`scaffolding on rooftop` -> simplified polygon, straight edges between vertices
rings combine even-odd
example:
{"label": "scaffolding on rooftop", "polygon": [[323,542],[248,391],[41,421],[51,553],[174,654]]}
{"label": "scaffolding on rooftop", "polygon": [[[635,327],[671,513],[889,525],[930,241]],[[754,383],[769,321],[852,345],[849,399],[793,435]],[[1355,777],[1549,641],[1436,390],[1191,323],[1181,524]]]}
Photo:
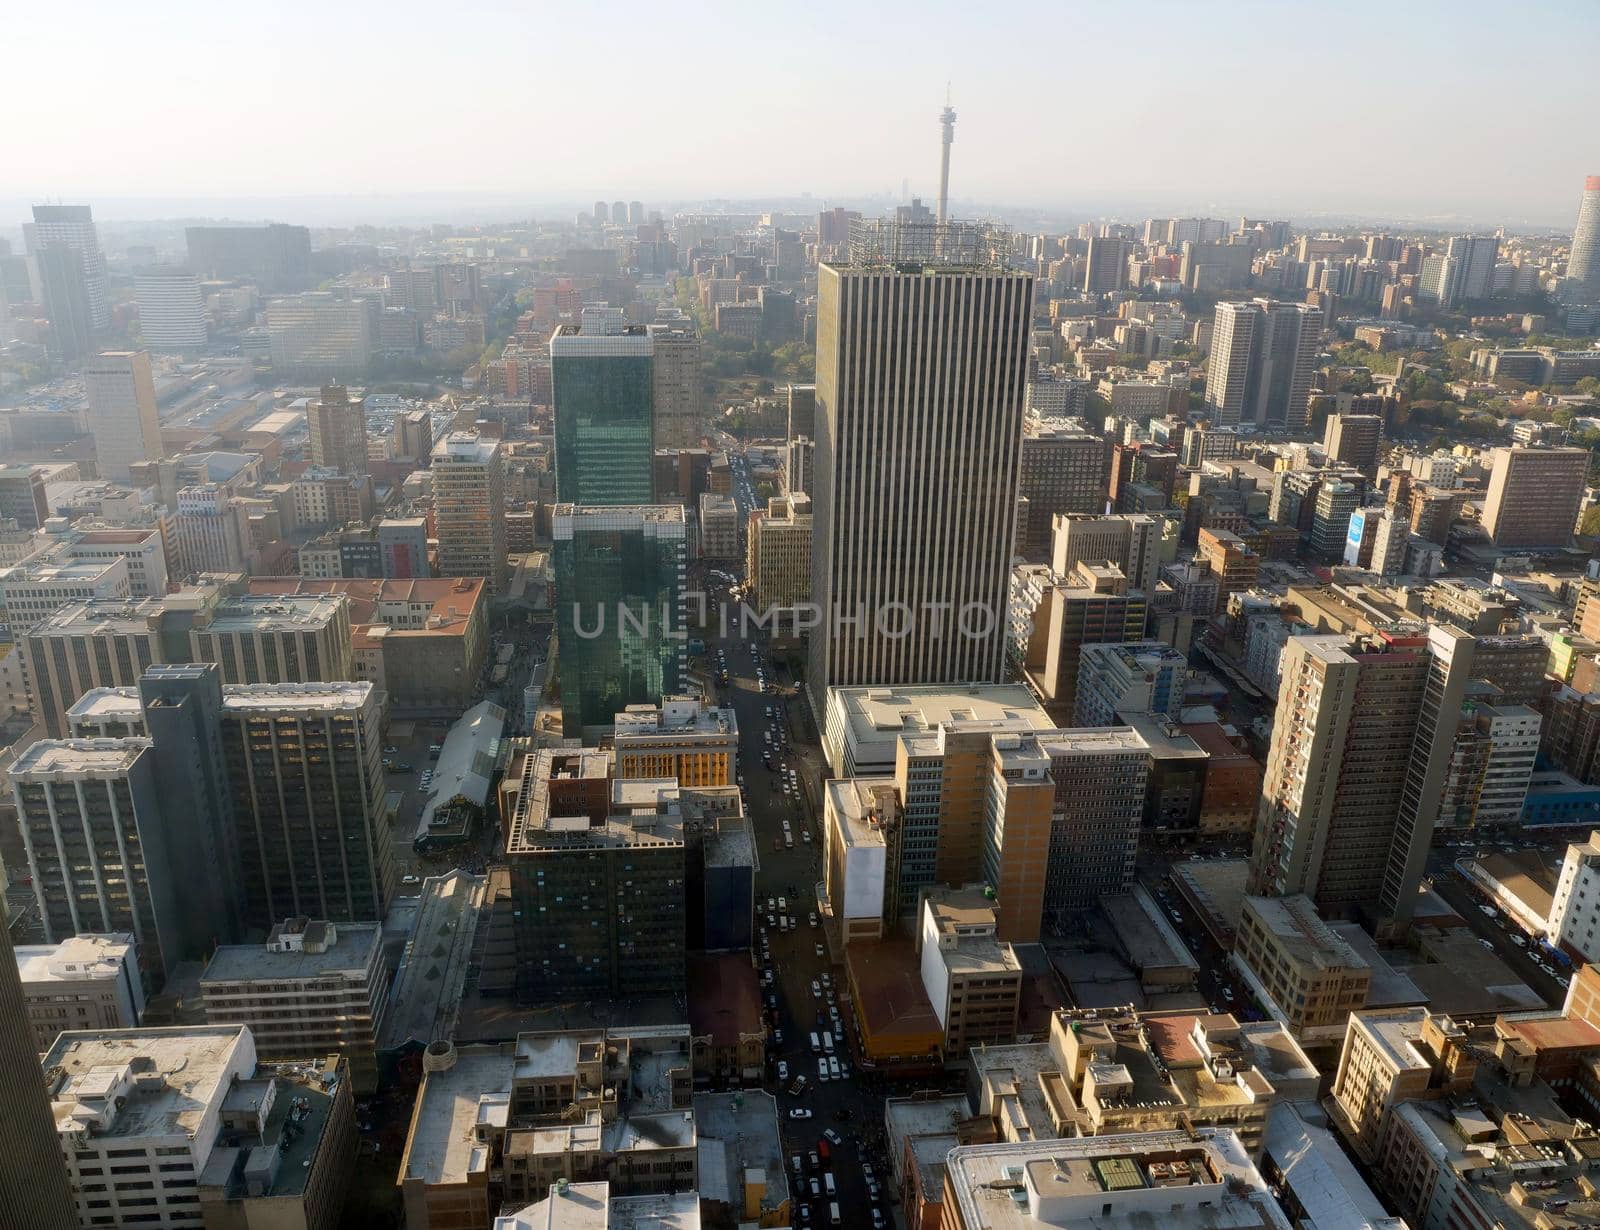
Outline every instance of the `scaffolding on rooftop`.
{"label": "scaffolding on rooftop", "polygon": [[1003,269],[1010,266],[1013,246],[1011,227],[988,221],[932,221],[920,219],[855,219],[850,223],[849,246],[851,265]]}

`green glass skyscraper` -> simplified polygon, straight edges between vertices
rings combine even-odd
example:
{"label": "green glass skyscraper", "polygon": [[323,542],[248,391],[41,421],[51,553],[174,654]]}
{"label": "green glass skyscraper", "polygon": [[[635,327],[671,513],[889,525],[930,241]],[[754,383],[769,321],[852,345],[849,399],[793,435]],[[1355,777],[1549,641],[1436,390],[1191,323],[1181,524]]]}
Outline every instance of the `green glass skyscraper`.
{"label": "green glass skyscraper", "polygon": [[581,326],[562,325],[550,340],[555,429],[557,500],[591,506],[646,505],[652,500],[654,432],[653,421],[653,342],[645,326],[626,326],[621,310],[591,306],[583,309]]}
{"label": "green glass skyscraper", "polygon": [[554,508],[552,529],[556,590],[556,621],[564,735],[587,738],[611,728],[616,714],[632,703],[653,703],[681,689],[686,655],[684,596],[687,543],[685,514],[682,505],[585,506],[562,503]]}

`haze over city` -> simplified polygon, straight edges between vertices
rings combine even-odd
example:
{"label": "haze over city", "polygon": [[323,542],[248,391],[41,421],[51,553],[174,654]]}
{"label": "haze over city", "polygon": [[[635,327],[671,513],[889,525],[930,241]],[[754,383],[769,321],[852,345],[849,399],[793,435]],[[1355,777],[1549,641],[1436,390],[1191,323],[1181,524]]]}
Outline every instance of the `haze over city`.
{"label": "haze over city", "polygon": [[[418,3],[269,6],[247,26],[226,6],[161,0],[147,5],[92,4],[70,23],[45,6],[18,6],[5,19],[12,97],[38,101],[6,126],[0,205],[94,197],[105,220],[157,217],[290,217],[331,224],[486,220],[574,206],[617,185],[664,203],[813,197],[837,203],[934,191],[927,127],[950,81],[962,120],[954,199],[970,212],[1042,211],[1070,218],[1153,209],[1540,227],[1560,223],[1571,211],[1572,155],[1585,151],[1585,118],[1600,113],[1600,9],[1585,0],[1535,0],[1516,9],[1517,28],[1538,31],[1532,44],[1502,39],[1507,10],[1487,1],[1323,4],[1242,1],[1207,6],[1164,0],[1130,9],[1080,0],[989,8],[967,4],[616,6],[505,6],[476,0],[444,10]],[[92,90],[57,88],[67,64]]]}

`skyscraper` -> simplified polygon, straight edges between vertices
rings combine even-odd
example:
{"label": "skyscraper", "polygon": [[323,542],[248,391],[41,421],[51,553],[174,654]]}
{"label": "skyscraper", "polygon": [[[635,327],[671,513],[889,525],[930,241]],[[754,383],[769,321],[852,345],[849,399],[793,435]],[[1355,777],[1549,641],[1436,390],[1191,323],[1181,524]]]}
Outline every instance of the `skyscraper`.
{"label": "skyscraper", "polygon": [[105,263],[90,206],[39,205],[33,207],[33,226],[27,229],[30,254],[36,254],[43,248],[59,243],[75,250],[81,267],[91,326],[95,333],[104,330],[111,324],[106,292]]}
{"label": "skyscraper", "polygon": [[78,1222],[52,1113],[24,1003],[17,962],[3,914],[0,909],[0,1108],[0,1150],[7,1161],[0,1169],[0,1205],[5,1211],[5,1223],[16,1230],[75,1230]]}
{"label": "skyscraper", "polygon": [[77,361],[95,350],[95,332],[81,258],[76,248],[60,242],[42,245],[33,255],[39,274],[40,292],[50,325],[49,352],[58,360],[68,363]]}
{"label": "skyscraper", "polygon": [[348,474],[362,475],[368,472],[367,442],[364,399],[351,399],[343,385],[329,385],[322,388],[320,397],[310,402],[307,410],[312,464]]}
{"label": "skyscraper", "polygon": [[1447,253],[1452,280],[1451,293],[1448,303],[1479,301],[1488,298],[1495,265],[1499,252],[1499,241],[1496,236],[1460,235],[1450,237]]}
{"label": "skyscraper", "polygon": [[1513,447],[1493,449],[1493,463],[1481,522],[1497,547],[1565,546],[1571,539],[1582,502],[1590,458],[1587,450],[1573,447]]}
{"label": "skyscraper", "polygon": [[1304,430],[1309,421],[1309,396],[1323,329],[1323,313],[1320,307],[1262,299],[1246,303],[1218,303],[1207,371],[1205,398],[1216,424],[1229,426],[1244,422],[1280,426],[1290,431]]}
{"label": "skyscraper", "polygon": [[131,464],[157,460],[164,456],[149,352],[131,352],[103,352],[85,362],[84,377],[88,399],[90,431],[95,441],[96,458],[103,478],[119,482],[128,482]]}
{"label": "skyscraper", "polygon": [[560,325],[549,342],[555,423],[556,499],[584,505],[645,505],[653,499],[654,399],[653,339],[643,326],[626,326],[621,310],[599,306],[584,307],[580,326]]}
{"label": "skyscraper", "polygon": [[[907,223],[885,236],[895,253],[927,246],[937,260],[913,267],[886,259],[885,249],[864,239],[846,263],[820,265],[815,447],[813,593],[823,621],[811,634],[808,679],[814,712],[825,712],[827,688],[836,685],[998,681],[1004,672],[1006,603],[1014,534],[1033,279],[986,255],[991,239],[981,228]],[[928,231],[921,239],[898,232]]]}
{"label": "skyscraper", "polygon": [[687,560],[686,522],[682,505],[596,506],[558,504],[552,516],[559,673],[565,734],[574,737],[610,729],[616,715],[631,704],[654,703],[681,690],[685,664],[684,572]]}
{"label": "skyscraper", "polygon": [[446,577],[486,577],[491,590],[497,593],[505,577],[506,529],[502,461],[499,442],[470,433],[454,431],[435,444],[432,455],[435,528],[439,544],[439,574]]}
{"label": "skyscraper", "polygon": [[1600,175],[1587,177],[1572,241],[1566,275],[1575,286],[1571,297],[1581,300],[1600,301]]}
{"label": "skyscraper", "polygon": [[692,448],[698,445],[702,435],[703,402],[700,365],[701,343],[691,324],[666,323],[649,326],[652,345],[652,381],[654,432],[654,448]]}
{"label": "skyscraper", "polygon": [[141,271],[135,278],[135,296],[139,311],[141,334],[146,345],[156,351],[185,351],[203,348],[209,340],[205,309],[198,278],[190,271],[168,268]]}
{"label": "skyscraper", "polygon": [[261,290],[269,292],[294,291],[310,284],[312,279],[309,229],[302,226],[270,224],[262,226],[200,226],[186,228],[185,234],[189,267],[203,278],[247,278],[256,282]]}

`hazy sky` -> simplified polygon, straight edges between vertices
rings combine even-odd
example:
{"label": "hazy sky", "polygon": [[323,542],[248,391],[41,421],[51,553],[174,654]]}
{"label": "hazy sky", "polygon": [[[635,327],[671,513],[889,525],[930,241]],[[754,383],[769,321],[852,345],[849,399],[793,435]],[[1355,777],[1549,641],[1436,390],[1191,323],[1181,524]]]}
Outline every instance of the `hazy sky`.
{"label": "hazy sky", "polygon": [[0,195],[10,199],[221,201],[243,198],[467,192],[549,201],[862,194],[937,191],[937,116],[949,78],[958,114],[951,194],[959,200],[1088,213],[1111,208],[1359,214],[1529,223],[1571,221],[1585,174],[1600,173],[1600,0],[1382,0],[1158,0],[884,4],[754,0],[739,4],[334,0],[227,4],[210,0],[92,0],[73,6],[14,4],[0,20],[9,112],[0,123]]}

